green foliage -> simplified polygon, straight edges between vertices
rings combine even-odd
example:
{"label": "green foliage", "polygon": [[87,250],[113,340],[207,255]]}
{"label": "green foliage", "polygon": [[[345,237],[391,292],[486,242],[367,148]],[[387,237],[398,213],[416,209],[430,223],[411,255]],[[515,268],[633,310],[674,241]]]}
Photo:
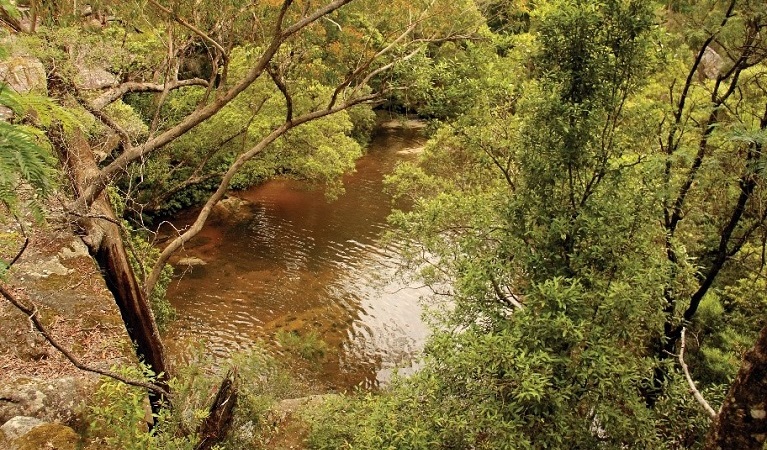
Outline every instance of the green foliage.
{"label": "green foliage", "polygon": [[41,199],[51,193],[55,176],[54,159],[51,154],[50,143],[39,128],[23,123],[17,118],[24,118],[27,113],[34,113],[36,124],[45,127],[49,127],[54,119],[62,120],[65,125],[71,125],[70,116],[49,98],[32,94],[21,96],[5,83],[0,83],[0,104],[12,110],[17,122],[0,121],[0,201],[9,206],[14,205],[18,199],[18,192],[21,183],[26,183],[34,191],[29,200]]}
{"label": "green foliage", "polygon": [[[273,83],[267,79],[260,79],[212,118],[176,140],[159,154],[145,164],[135,167],[133,179],[126,181],[138,189],[138,202],[147,204],[150,211],[167,213],[203,201],[217,185],[222,175],[239,155],[253,147],[284,121],[286,112],[284,102]],[[353,170],[355,160],[363,153],[358,141],[364,141],[374,122],[374,116],[369,106],[360,106],[349,112],[343,112],[304,124],[292,130],[244,165],[234,178],[231,185],[232,189],[244,189],[276,176],[286,176],[300,178],[326,187],[326,191],[331,198],[342,192],[341,174]],[[333,90],[301,74],[289,82],[293,92],[293,108],[296,115],[318,108],[327,102]],[[205,89],[188,89],[170,94],[161,111],[162,127],[169,126],[196,108],[205,98]],[[231,78],[243,76],[258,48],[247,46],[233,49],[229,69]],[[154,104],[134,95],[129,102],[145,120],[150,120],[154,113]],[[183,189],[176,189],[190,178],[200,180]]]}
{"label": "green foliage", "polygon": [[515,312],[494,332],[489,332],[485,321],[455,333],[439,333],[431,339],[424,368],[408,380],[400,381],[383,394],[347,404],[334,405],[314,416],[315,427],[310,440],[312,448],[413,448],[436,449],[461,448],[503,449],[584,448],[662,448],[654,430],[653,411],[647,408],[637,387],[644,383],[652,365],[652,359],[640,356],[630,343],[633,324],[612,319],[613,309],[585,291],[581,284],[555,279],[538,286],[526,298],[526,308]]}
{"label": "green foliage", "polygon": [[[132,387],[111,379],[104,379],[92,399],[86,418],[90,424],[88,436],[91,443],[107,449],[122,450],[192,450],[199,439],[196,433],[197,427],[206,416],[221,379],[229,368],[237,368],[238,399],[231,433],[218,449],[263,448],[274,430],[270,419],[270,410],[276,400],[304,395],[304,391],[274,359],[259,349],[255,348],[235,354],[225,361],[214,361],[203,348],[195,348],[187,361],[179,367],[179,373],[169,382],[173,395],[173,408],[163,410],[159,416],[154,418],[155,424],[151,432],[147,432],[146,421],[149,408],[144,389]],[[138,380],[152,381],[153,374],[146,369],[132,368],[119,368],[118,372],[125,377]]]}
{"label": "green foliage", "polygon": [[15,4],[8,0],[0,0],[0,7],[5,15],[12,19],[17,21],[21,19],[21,14],[19,10]]}
{"label": "green foliage", "polygon": [[13,205],[16,201],[20,182],[27,182],[40,195],[47,195],[51,189],[51,183],[54,173],[52,169],[52,158],[49,152],[38,139],[40,135],[33,129],[0,121],[0,201],[8,205]]}
{"label": "green foliage", "polygon": [[[668,272],[657,190],[665,166],[655,162],[653,150],[658,116],[665,108],[655,100],[658,76],[665,55],[652,47],[653,39],[664,39],[653,29],[653,12],[642,2],[607,1],[593,2],[565,1],[537,2],[530,15],[529,32],[504,38],[508,47],[487,78],[493,80],[467,113],[445,125],[431,140],[417,165],[402,165],[388,182],[413,205],[411,211],[394,213],[391,220],[401,229],[406,255],[428,284],[450,295],[452,303],[441,319],[451,333],[437,333],[431,340],[423,371],[380,396],[352,406],[352,431],[334,425],[336,416],[318,426],[317,447],[394,448],[491,448],[682,448],[703,435],[708,421],[690,399],[664,398],[662,407],[648,409],[642,394],[648,390],[657,361],[649,348],[663,329],[664,309],[663,288]],[[684,389],[683,379],[671,376],[667,381],[669,395],[680,396]],[[704,390],[721,399],[721,388],[708,377]],[[677,272],[681,279],[695,280],[693,269]],[[741,133],[736,139],[758,139],[755,133]]]}
{"label": "green foliage", "polygon": [[[150,305],[157,325],[162,330],[172,321],[176,318],[176,311],[170,303],[166,296],[167,289],[172,280],[173,268],[170,264],[166,264],[163,269],[154,288],[149,298]],[[135,272],[139,274],[139,278],[142,282],[146,274],[149,273],[160,254],[160,250],[153,246],[139,233],[132,230],[127,221],[123,221],[123,226],[127,228],[129,234],[128,238],[131,249],[129,255],[131,255],[130,261]]]}
{"label": "green foliage", "polygon": [[[92,419],[90,420],[89,435],[91,439],[102,444],[103,448],[127,450],[156,449],[156,430],[147,433],[147,422],[149,411],[145,390],[127,385],[112,379],[107,379],[102,382],[93,397],[88,414]],[[118,369],[120,375],[130,378],[151,381],[155,376],[147,369],[123,367]],[[188,442],[187,448],[192,448],[192,443]]]}

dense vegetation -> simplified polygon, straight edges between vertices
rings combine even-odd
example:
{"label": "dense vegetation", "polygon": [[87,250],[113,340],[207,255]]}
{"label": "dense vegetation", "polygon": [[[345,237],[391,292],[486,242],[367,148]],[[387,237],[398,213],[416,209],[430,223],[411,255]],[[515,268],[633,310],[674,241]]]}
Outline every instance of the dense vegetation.
{"label": "dense vegetation", "polygon": [[[328,185],[330,195],[340,194],[339,176],[353,167],[375,122],[374,106],[415,113],[431,121],[431,138],[418,163],[401,165],[387,183],[410,207],[391,215],[409,262],[446,303],[425,353],[423,370],[380,393],[334,399],[309,415],[311,448],[499,448],[713,448],[724,445],[761,448],[766,437],[764,343],[766,213],[763,145],[767,142],[767,6],[761,1],[686,0],[663,2],[601,0],[380,2],[368,0],[312,4],[160,1],[95,3],[87,17],[64,2],[30,5],[40,24],[25,28],[15,4],[0,2],[8,28],[24,32],[9,40],[7,54],[32,54],[42,60],[48,73],[48,95],[41,98],[0,91],[0,102],[17,113],[12,122],[0,122],[0,201],[12,208],[20,179],[43,194],[51,190],[50,146],[68,162],[64,142],[85,142],[98,159],[89,167],[61,166],[74,174],[72,211],[94,206],[106,185],[124,229],[147,238],[145,226],[157,218],[193,204],[204,204],[199,226],[227,190],[248,187],[275,176],[297,177]],[[161,293],[168,255],[194,235],[194,228],[159,253],[142,243],[125,270],[141,280],[138,297]],[[162,372],[162,347],[131,335],[152,370]],[[115,77],[102,88],[85,87],[80,76],[98,68]],[[714,409],[713,416],[691,392],[687,374]],[[160,377],[153,392],[161,398],[177,387]],[[106,385],[104,402],[123,395],[117,386]]]}

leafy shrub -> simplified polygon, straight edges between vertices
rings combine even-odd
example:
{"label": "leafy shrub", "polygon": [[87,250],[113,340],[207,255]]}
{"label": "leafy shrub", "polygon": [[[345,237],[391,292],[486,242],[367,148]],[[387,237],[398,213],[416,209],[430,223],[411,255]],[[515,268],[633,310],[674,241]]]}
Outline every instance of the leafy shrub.
{"label": "leafy shrub", "polygon": [[[232,368],[236,368],[238,391],[238,400],[230,433],[218,449],[264,448],[275,429],[269,415],[273,405],[277,399],[306,395],[305,389],[293,380],[277,361],[258,348],[254,348],[232,355],[227,361],[216,361],[202,348],[198,348],[180,368],[179,373],[169,382],[173,398],[173,407],[162,411],[159,416],[154,417],[155,425],[149,433],[146,426],[149,408],[145,390],[133,387],[111,379],[105,379],[94,396],[86,417],[90,424],[88,436],[93,448],[137,450],[192,450],[198,439],[196,431],[202,420],[206,418],[209,408],[223,375]],[[150,381],[154,375],[145,368],[123,367],[115,370],[128,378]]]}

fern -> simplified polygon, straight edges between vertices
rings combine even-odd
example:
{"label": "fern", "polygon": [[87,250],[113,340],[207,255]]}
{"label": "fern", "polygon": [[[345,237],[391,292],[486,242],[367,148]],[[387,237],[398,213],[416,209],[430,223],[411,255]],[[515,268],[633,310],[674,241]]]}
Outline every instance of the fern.
{"label": "fern", "polygon": [[29,128],[0,121],[0,200],[10,206],[16,203],[17,197],[17,192],[20,182],[25,182],[33,188],[38,195],[45,196],[50,192],[53,175],[52,158],[46,149],[39,145],[36,137]]}

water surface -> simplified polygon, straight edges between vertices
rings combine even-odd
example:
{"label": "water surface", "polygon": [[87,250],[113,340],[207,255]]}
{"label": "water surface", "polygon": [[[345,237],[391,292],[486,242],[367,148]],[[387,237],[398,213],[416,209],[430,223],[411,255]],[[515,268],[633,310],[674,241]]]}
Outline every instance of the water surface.
{"label": "water surface", "polygon": [[[247,348],[260,339],[271,344],[277,331],[295,332],[304,337],[312,331],[328,344],[329,352],[311,369],[317,380],[332,388],[344,389],[361,384],[373,385],[386,380],[393,367],[408,367],[423,344],[427,331],[421,320],[420,297],[425,294],[423,289],[410,285],[398,275],[397,244],[381,245],[379,238],[388,228],[386,218],[391,210],[391,199],[383,188],[382,179],[401,160],[411,158],[424,141],[419,127],[390,122],[379,128],[366,154],[357,163],[357,171],[344,178],[346,193],[329,203],[322,192],[295,180],[273,180],[253,189],[235,194],[245,202],[238,208],[222,209],[185,248],[182,256],[202,258],[207,265],[188,268],[180,265],[167,295],[180,316],[165,335],[170,351],[178,353],[187,343],[204,341],[207,350],[217,356],[224,356],[233,350]],[[179,228],[191,222],[194,211],[189,211],[174,220]]]}

